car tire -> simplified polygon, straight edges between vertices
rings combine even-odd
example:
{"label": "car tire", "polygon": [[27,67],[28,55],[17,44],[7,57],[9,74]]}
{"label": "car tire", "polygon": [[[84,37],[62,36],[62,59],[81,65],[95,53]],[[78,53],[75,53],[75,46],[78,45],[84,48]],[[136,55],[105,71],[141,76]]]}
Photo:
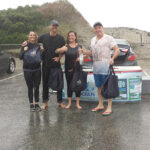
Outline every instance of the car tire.
{"label": "car tire", "polygon": [[12,74],[10,73],[14,73],[15,69],[15,61],[14,60],[10,60],[9,63],[8,70],[7,68],[7,73]]}

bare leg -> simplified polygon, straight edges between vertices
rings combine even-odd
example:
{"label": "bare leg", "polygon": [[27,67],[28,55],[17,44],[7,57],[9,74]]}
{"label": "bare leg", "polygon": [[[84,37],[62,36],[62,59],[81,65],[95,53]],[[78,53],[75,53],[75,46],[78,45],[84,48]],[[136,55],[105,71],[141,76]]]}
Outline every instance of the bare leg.
{"label": "bare leg", "polygon": [[100,87],[99,89],[98,87],[98,92],[99,102],[98,107],[103,109],[104,107],[103,102],[103,98],[101,94],[102,87]]}
{"label": "bare leg", "polygon": [[97,88],[98,98],[99,96],[99,102],[97,106],[98,107],[96,107],[93,109],[91,110],[94,111],[100,110],[104,109],[103,100],[103,98],[101,94],[102,87],[98,87],[100,88]]}
{"label": "bare leg", "polygon": [[76,106],[78,109],[82,109],[82,107],[80,105],[80,97],[76,97]]}
{"label": "bare leg", "polygon": [[107,108],[103,114],[110,114],[112,111],[112,99],[108,99],[108,103]]}
{"label": "bare leg", "polygon": [[71,101],[72,101],[71,97],[68,97],[68,105],[64,108],[69,109],[71,106]]}

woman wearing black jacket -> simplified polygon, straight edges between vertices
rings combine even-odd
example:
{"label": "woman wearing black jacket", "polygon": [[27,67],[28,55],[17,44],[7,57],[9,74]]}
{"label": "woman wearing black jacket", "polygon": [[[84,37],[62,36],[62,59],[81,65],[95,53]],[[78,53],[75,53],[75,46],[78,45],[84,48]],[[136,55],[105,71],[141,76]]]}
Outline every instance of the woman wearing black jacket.
{"label": "woman wearing black jacket", "polygon": [[[65,72],[67,84],[67,90],[68,100],[68,104],[65,108],[69,109],[71,106],[71,102],[73,91],[71,89],[70,85],[73,78],[74,70],[75,67],[78,62],[79,64],[79,56],[82,51],[82,45],[78,44],[77,41],[77,36],[76,32],[72,31],[70,31],[67,36],[67,45],[57,49],[56,52],[57,53],[64,53],[65,55]],[[79,101],[80,103],[80,99],[81,91],[77,91],[79,92],[75,92],[76,96],[76,106],[78,109],[82,109],[82,106],[81,108]]]}
{"label": "woman wearing black jacket", "polygon": [[[43,48],[38,44],[37,43],[37,39],[38,37],[36,33],[32,31],[30,31],[28,35],[28,42],[27,46],[21,48],[20,55],[20,59],[23,60],[23,66],[24,76],[28,89],[28,94],[30,106],[30,110],[33,111],[39,111],[41,110],[39,104],[39,87],[41,80],[41,57]],[[33,101],[33,96],[35,100],[35,104]],[[34,93],[33,91],[34,88]]]}

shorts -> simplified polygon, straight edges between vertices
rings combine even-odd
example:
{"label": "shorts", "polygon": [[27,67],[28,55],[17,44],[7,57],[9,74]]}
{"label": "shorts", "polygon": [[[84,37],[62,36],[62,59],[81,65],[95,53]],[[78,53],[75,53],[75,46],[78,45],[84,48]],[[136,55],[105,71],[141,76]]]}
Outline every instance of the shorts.
{"label": "shorts", "polygon": [[108,75],[100,74],[94,74],[95,83],[96,87],[102,87],[104,84],[106,80]]}

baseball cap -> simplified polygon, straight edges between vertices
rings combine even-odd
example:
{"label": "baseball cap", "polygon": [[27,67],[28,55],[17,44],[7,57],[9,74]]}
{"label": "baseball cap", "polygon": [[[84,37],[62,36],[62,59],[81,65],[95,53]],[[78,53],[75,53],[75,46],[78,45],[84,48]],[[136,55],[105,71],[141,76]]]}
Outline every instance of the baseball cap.
{"label": "baseball cap", "polygon": [[51,19],[50,25],[57,26],[59,26],[59,24],[57,20],[53,19],[52,21]]}
{"label": "baseball cap", "polygon": [[97,22],[92,26],[94,27],[98,26],[102,26],[103,27],[102,23],[101,22]]}

